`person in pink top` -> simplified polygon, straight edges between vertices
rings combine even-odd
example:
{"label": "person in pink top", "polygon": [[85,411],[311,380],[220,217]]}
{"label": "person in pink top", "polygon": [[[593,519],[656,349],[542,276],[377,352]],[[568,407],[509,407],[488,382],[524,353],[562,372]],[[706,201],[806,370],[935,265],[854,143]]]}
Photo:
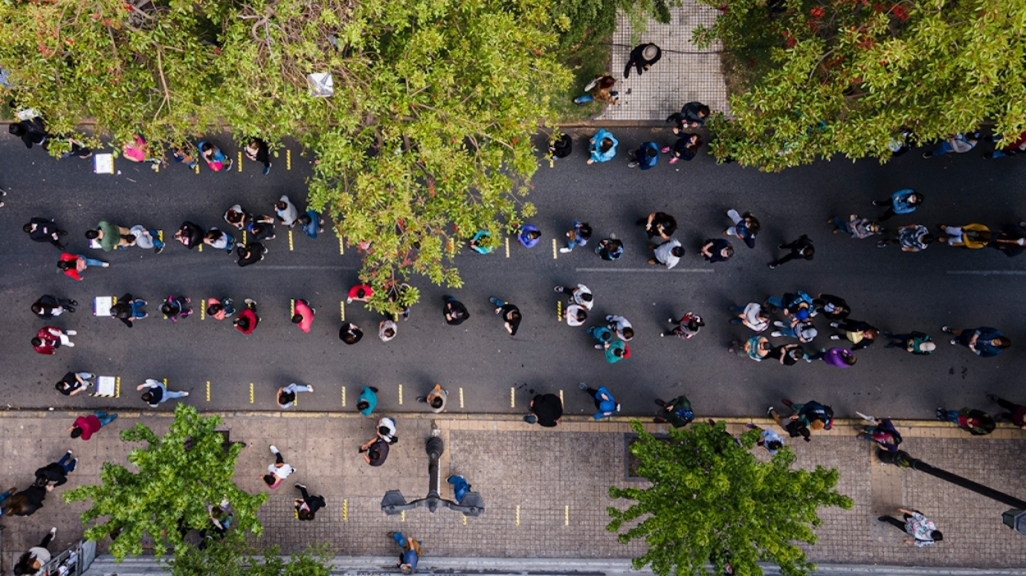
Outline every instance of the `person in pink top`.
{"label": "person in pink top", "polygon": [[315,316],[315,310],[310,306],[308,301],[301,299],[296,299],[294,306],[294,313],[291,319],[292,323],[297,324],[303,333],[309,333]]}
{"label": "person in pink top", "polygon": [[829,365],[840,368],[849,368],[856,363],[857,358],[850,350],[840,347],[835,347],[828,350],[822,349],[816,354],[809,357],[810,360],[816,360],[821,359]]}
{"label": "person in pink top", "polygon": [[92,414],[78,417],[74,422],[72,427],[68,429],[71,438],[81,438],[86,441],[90,439],[92,435],[117,418],[116,414],[108,414],[105,412],[97,411]]}

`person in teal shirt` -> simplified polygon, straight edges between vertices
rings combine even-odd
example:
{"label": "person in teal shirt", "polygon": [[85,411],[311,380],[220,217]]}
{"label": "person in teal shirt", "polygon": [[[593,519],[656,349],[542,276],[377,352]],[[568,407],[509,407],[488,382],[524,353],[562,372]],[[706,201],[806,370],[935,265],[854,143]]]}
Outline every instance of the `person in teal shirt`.
{"label": "person in teal shirt", "polygon": [[378,389],[373,387],[364,386],[358,398],[357,407],[360,412],[363,416],[370,416],[376,407],[378,402],[377,395]]}
{"label": "person in teal shirt", "polygon": [[605,357],[608,363],[614,364],[628,357],[629,357],[629,351],[623,341],[616,339],[611,342],[607,342],[603,344],[605,351]]}

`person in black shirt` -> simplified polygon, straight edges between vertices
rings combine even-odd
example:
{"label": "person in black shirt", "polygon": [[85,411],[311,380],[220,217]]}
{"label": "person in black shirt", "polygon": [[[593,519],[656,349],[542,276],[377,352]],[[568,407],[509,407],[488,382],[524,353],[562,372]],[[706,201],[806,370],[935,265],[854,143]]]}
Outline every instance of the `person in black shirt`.
{"label": "person in black shirt", "polygon": [[75,306],[77,306],[77,301],[57,297],[50,295],[44,295],[31,305],[31,310],[39,317],[47,320],[60,315],[64,312],[75,312]]}
{"label": "person in black shirt", "polygon": [[458,325],[470,317],[468,310],[461,302],[457,301],[454,297],[446,295],[443,299],[445,303],[444,308],[444,313],[447,324],[452,325]]}
{"label": "person in black shirt", "polygon": [[316,511],[326,506],[323,496],[317,495],[311,496],[308,492],[306,486],[298,483],[294,485],[301,493],[303,498],[296,498],[294,501],[297,518],[302,521],[311,521],[315,519]]}
{"label": "person in black shirt", "polygon": [[53,462],[44,467],[40,468],[35,471],[35,475],[36,479],[33,485],[42,486],[48,491],[52,491],[53,488],[63,485],[67,482],[67,475],[75,470],[78,460],[77,458],[72,459],[72,451],[68,450],[61,458],[58,462]]}
{"label": "person in black shirt", "polygon": [[78,394],[86,388],[92,386],[95,375],[85,372],[67,372],[60,382],[56,383],[55,387],[57,391],[64,395],[69,396]]}
{"label": "person in black shirt", "polygon": [[188,248],[192,249],[201,244],[205,235],[205,230],[199,226],[189,221],[185,221],[174,235],[174,238]]}
{"label": "person in black shirt", "polygon": [[139,299],[134,299],[130,293],[126,293],[110,309],[111,316],[120,320],[129,328],[133,327],[134,320],[138,318],[145,318],[149,315],[143,308],[147,305],[146,301]]}
{"label": "person in black shirt", "polygon": [[627,63],[624,70],[624,78],[628,78],[632,67],[636,68],[638,75],[642,74],[646,71],[661,58],[661,50],[656,44],[649,43],[639,45],[632,49]]}
{"label": "person in black shirt", "polygon": [[532,400],[529,406],[530,414],[524,417],[525,421],[532,424],[536,422],[543,427],[554,427],[559,424],[559,420],[563,414],[563,405],[558,395],[552,394],[545,394],[543,395],[536,395]]}
{"label": "person in black shirt", "polygon": [[368,464],[375,467],[380,466],[385,462],[389,453],[389,443],[385,441],[377,435],[360,447],[359,451]]}
{"label": "person in black shirt", "polygon": [[811,261],[813,259],[815,250],[812,241],[808,236],[803,234],[800,238],[790,243],[778,245],[780,249],[788,249],[789,253],[769,263],[767,267],[774,269],[785,263],[795,259],[803,259]]}
{"label": "person in black shirt", "polygon": [[339,336],[344,343],[348,345],[354,345],[362,339],[363,333],[359,327],[353,323],[345,322],[340,329]]}
{"label": "person in black shirt", "polygon": [[32,217],[29,223],[23,225],[23,231],[29,234],[30,238],[34,241],[41,242],[48,242],[59,249],[64,250],[64,246],[59,240],[59,236],[67,235],[67,231],[60,229],[53,219],[47,219],[39,217]]}
{"label": "person in black shirt", "polygon": [[516,306],[500,300],[494,297],[488,299],[496,306],[495,313],[501,315],[504,322],[505,327],[511,336],[515,336],[520,323],[522,319],[520,311]]}
{"label": "person in black shirt", "polygon": [[7,499],[3,514],[5,515],[26,516],[30,516],[43,506],[47,491],[44,487],[34,485],[24,490],[17,493]]}
{"label": "person in black shirt", "polygon": [[263,260],[268,251],[260,242],[250,242],[244,246],[237,246],[239,258],[237,263],[241,268]]}
{"label": "person in black shirt", "polygon": [[263,140],[258,138],[251,138],[244,150],[247,158],[253,161],[259,162],[264,164],[263,175],[267,175],[272,167],[270,160],[269,149],[268,143]]}
{"label": "person in black shirt", "polygon": [[30,149],[35,145],[41,145],[45,143],[47,136],[45,125],[42,119],[38,117],[9,124],[9,131],[11,134],[21,138],[26,147]]}

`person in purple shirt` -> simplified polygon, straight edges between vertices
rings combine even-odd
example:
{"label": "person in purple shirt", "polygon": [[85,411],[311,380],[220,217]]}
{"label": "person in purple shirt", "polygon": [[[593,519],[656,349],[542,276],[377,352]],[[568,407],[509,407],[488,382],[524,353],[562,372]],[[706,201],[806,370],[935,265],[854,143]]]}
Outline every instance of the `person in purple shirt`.
{"label": "person in purple shirt", "polygon": [[829,365],[841,368],[848,368],[856,364],[857,358],[850,350],[840,347],[835,347],[828,349],[820,349],[818,353],[810,356],[810,360],[817,360],[821,359]]}

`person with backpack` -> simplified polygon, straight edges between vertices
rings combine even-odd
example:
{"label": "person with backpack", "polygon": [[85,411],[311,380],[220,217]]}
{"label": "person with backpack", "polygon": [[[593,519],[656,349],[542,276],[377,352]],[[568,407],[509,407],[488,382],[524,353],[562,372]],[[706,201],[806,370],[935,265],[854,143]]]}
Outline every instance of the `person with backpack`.
{"label": "person with backpack", "polygon": [[165,317],[175,323],[180,319],[184,319],[191,315],[193,311],[187,305],[192,302],[190,297],[176,296],[172,294],[168,296],[161,306],[161,311]]}
{"label": "person with backpack", "polygon": [[790,438],[796,438],[800,436],[807,442],[811,442],[811,433],[808,426],[800,420],[790,418],[786,424],[772,406],[767,411],[767,415],[771,417],[776,423],[779,426],[788,433]]}
{"label": "person with backpack", "polygon": [[803,403],[794,403],[789,400],[785,399],[781,402],[786,406],[790,407],[794,412],[790,419],[799,421],[813,430],[823,429],[828,430],[832,429],[833,419],[833,412],[832,408],[813,400]]}
{"label": "person with backpack", "polygon": [[659,415],[654,418],[654,423],[669,423],[675,428],[681,428],[692,422],[695,416],[690,402],[686,396],[680,395],[667,402],[656,398],[655,403],[662,408]]}
{"label": "person with backpack", "polygon": [[727,209],[726,214],[734,224],[722,233],[726,236],[735,236],[740,239],[750,248],[754,248],[757,234],[760,229],[760,223],[750,211],[740,215],[735,209]]}
{"label": "person with backpack", "polygon": [[887,451],[892,453],[897,452],[902,440],[901,434],[895,427],[890,419],[885,419],[880,420],[873,425],[855,426],[858,433],[856,437],[874,442]]}

